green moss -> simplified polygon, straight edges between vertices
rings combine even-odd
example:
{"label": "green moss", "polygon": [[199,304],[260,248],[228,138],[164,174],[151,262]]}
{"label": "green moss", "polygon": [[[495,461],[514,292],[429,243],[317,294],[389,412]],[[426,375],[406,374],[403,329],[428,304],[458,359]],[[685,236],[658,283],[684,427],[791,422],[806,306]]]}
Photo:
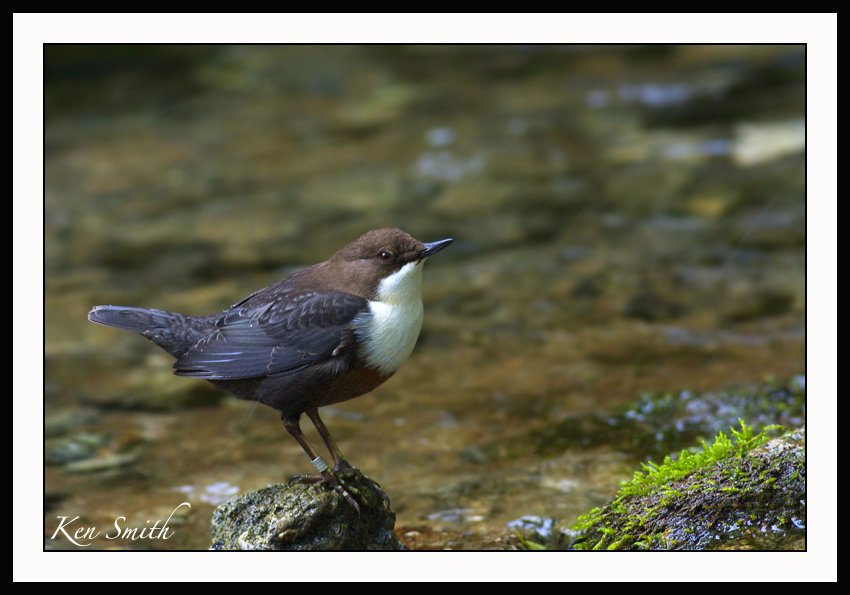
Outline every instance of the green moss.
{"label": "green moss", "polygon": [[661,465],[651,462],[642,465],[644,472],[635,472],[633,480],[624,484],[618,495],[618,499],[632,495],[644,495],[659,488],[670,490],[669,484],[685,477],[697,470],[733,457],[740,459],[755,448],[771,439],[768,430],[786,430],[781,426],[768,426],[759,433],[754,435],[754,430],[740,419],[741,431],[730,428],[734,441],[721,431],[710,446],[703,442],[703,450],[694,454],[684,449],[676,460],[667,455]]}
{"label": "green moss", "polygon": [[517,529],[516,534],[521,544],[525,549],[534,551],[539,550],[545,550],[548,548],[544,545],[522,537],[524,536]]}
{"label": "green moss", "polygon": [[614,501],[604,508],[598,508],[579,518],[573,529],[586,535],[575,544],[578,549],[707,549],[734,537],[766,531],[782,531],[797,524],[789,522],[792,517],[804,518],[805,471],[802,432],[786,434],[794,448],[777,447],[757,452],[758,447],[771,440],[771,432],[785,429],[780,426],[769,426],[758,432],[740,420],[740,429],[730,428],[730,435],[720,432],[711,444],[703,443],[703,450],[698,452],[683,450],[678,457],[665,457],[663,464],[647,463],[629,482],[625,482]]}

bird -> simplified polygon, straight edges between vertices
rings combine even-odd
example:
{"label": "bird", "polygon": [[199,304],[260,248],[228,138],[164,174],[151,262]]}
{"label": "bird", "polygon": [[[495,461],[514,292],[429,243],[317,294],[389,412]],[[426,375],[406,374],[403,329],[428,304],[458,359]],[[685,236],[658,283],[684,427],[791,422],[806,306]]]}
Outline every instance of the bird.
{"label": "bird", "polygon": [[[284,427],[308,455],[319,474],[295,475],[290,481],[302,483],[326,483],[360,512],[355,484],[365,481],[361,472],[346,461],[321,418],[318,409],[369,393],[394,375],[411,354],[421,330],[423,311],[421,294],[422,270],[425,260],[452,244],[451,238],[425,244],[398,228],[373,229],[333,254],[328,260],[302,269],[267,287],[251,294],[219,314],[198,317],[154,309],[107,305],[93,307],[87,319],[98,324],[139,333],[177,359],[173,365],[175,375],[204,379],[242,399],[261,403],[279,411]],[[308,415],[334,460],[332,469],[305,438],[300,426],[301,413]]]}

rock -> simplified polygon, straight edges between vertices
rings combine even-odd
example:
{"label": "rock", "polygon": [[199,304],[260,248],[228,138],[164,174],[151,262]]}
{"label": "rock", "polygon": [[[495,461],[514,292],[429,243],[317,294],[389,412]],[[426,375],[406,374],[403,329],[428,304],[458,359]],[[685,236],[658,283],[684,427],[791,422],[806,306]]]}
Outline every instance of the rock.
{"label": "rock", "polygon": [[358,493],[355,497],[360,505],[360,513],[343,497],[324,484],[273,485],[258,491],[238,496],[223,504],[215,510],[212,521],[212,550],[254,550],[277,551],[302,550],[401,550],[405,548],[394,532],[395,514],[385,503],[383,493],[367,481],[356,484]]}

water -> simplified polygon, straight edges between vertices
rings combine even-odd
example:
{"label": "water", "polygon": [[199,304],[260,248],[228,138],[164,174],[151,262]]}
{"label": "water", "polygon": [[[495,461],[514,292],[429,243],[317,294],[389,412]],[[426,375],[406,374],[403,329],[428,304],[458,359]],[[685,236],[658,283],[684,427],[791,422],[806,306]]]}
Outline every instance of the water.
{"label": "water", "polygon": [[802,46],[633,48],[535,47],[137,47],[118,50],[46,47],[45,254],[45,413],[48,420],[82,411],[64,432],[109,432],[99,455],[115,463],[88,473],[68,473],[62,465],[45,466],[45,536],[56,531],[56,516],[79,515],[85,526],[109,527],[121,515],[135,528],[168,517],[183,500],[192,503],[168,522],[176,534],[169,541],[95,542],[99,548],[207,548],[209,517],[222,494],[251,491],[313,469],[274,411],[225,396],[205,383],[171,376],[171,358],[141,337],[95,326],[85,319],[90,306],[101,304],[153,307],[198,315],[214,313],[305,265],[318,262],[369,229],[397,225],[425,242],[452,237],[455,243],[424,267],[424,329],[413,355],[394,378],[369,395],[323,410],[323,417],[348,460],[379,482],[392,499],[400,528],[457,531],[457,545],[470,548],[511,532],[506,524],[524,516],[573,518],[608,500],[639,465],[624,452],[574,447],[557,456],[476,457],[577,414],[603,413],[653,390],[701,390],[805,373],[805,66]]}

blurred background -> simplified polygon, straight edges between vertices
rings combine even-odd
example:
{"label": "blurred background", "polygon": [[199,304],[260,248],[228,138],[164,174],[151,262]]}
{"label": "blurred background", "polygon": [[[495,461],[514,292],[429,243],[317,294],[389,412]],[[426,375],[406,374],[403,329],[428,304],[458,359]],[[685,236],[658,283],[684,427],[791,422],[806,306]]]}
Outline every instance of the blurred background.
{"label": "blurred background", "polygon": [[[406,533],[450,532],[455,548],[496,544],[508,532],[505,524],[525,515],[571,519],[607,501],[647,454],[562,435],[553,447],[540,441],[569,420],[612,417],[648,394],[722,389],[805,375],[805,47],[797,46],[48,46],[44,48],[45,122],[45,535],[55,532],[57,515],[81,516],[77,526],[110,528],[120,515],[131,528],[166,519],[180,502],[190,501],[168,524],[177,531],[171,540],[95,541],[94,547],[140,549],[207,548],[212,508],[231,497],[313,470],[272,409],[236,400],[205,382],[173,377],[170,357],[141,336],[90,324],[85,315],[94,304],[152,307],[196,315],[212,314],[304,266],[319,262],[369,229],[398,226],[425,242],[454,237],[452,246],[427,263],[424,275],[425,320],[419,344],[397,376],[369,395],[322,410],[323,417],[349,461],[384,487]],[[46,539],[48,548],[74,546]],[[322,444],[311,427],[307,438]]]}

